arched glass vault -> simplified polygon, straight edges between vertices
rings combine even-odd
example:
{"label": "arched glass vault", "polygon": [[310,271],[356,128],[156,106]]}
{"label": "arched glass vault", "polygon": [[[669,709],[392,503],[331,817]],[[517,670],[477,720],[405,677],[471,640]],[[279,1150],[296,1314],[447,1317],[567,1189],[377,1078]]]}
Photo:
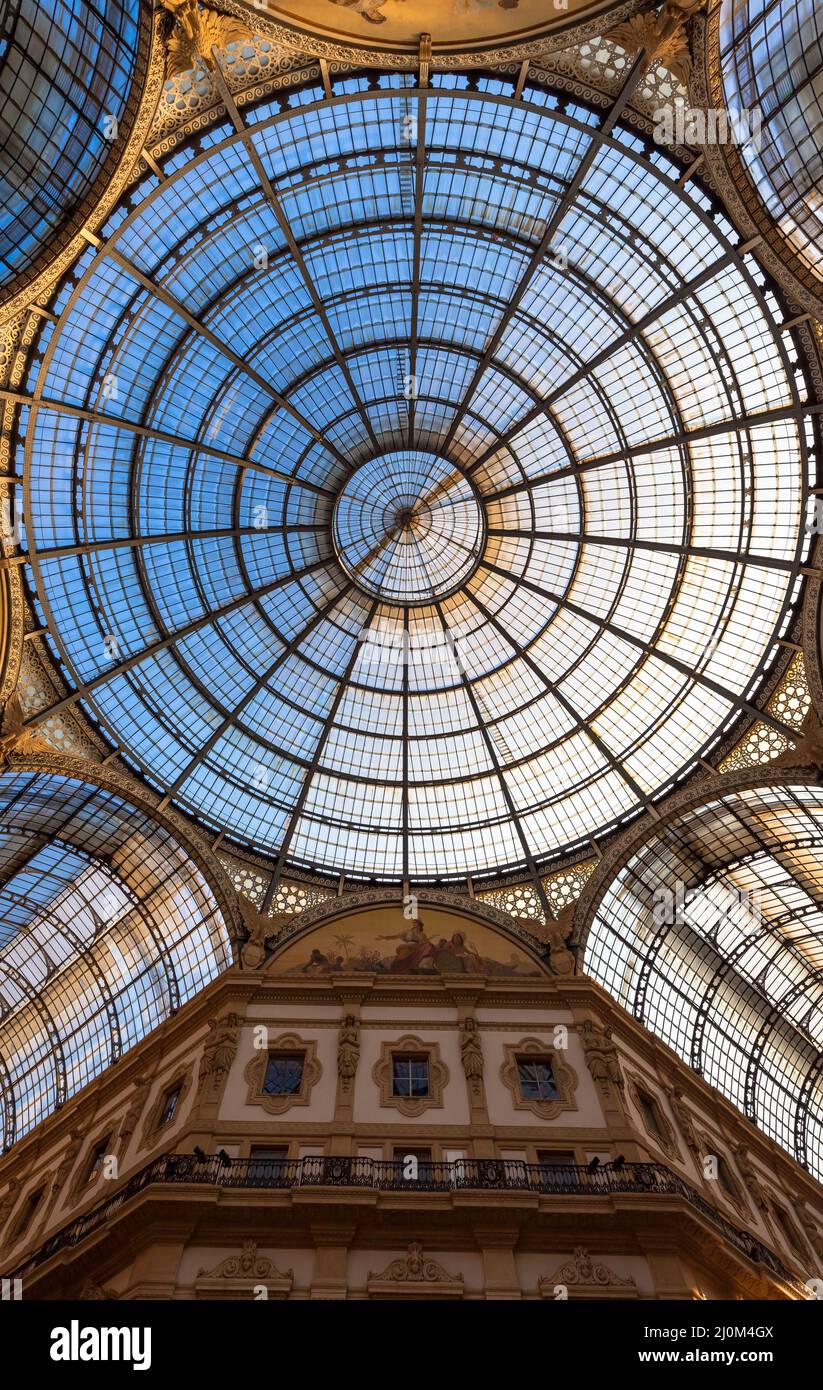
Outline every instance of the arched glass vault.
{"label": "arched glass vault", "polygon": [[597,894],[584,931],[583,969],[768,1134],[823,1180],[823,789],[816,785],[754,786],[727,792],[682,814],[625,858],[606,887]]}
{"label": "arched glass vault", "polygon": [[753,704],[799,595],[809,468],[803,387],[777,326],[782,317],[726,221],[671,161],[618,124],[528,85],[516,100],[510,82],[445,76],[423,91],[396,77],[340,83],[333,101],[310,89],[229,117],[136,186],[60,296],[25,419],[26,535],[39,604],[72,689],[53,708],[80,702],[148,781],[198,820],[289,865],[386,880],[456,879],[543,865],[641,811],[685,774]]}
{"label": "arched glass vault", "polygon": [[0,1147],[7,1148],[167,1018],[231,963],[230,929],[206,877],[164,826],[113,792],[71,776],[19,771],[0,775]]}
{"label": "arched glass vault", "polygon": [[133,0],[0,0],[0,289],[8,289],[13,278],[18,289],[36,260],[55,253],[58,238],[95,186],[96,181],[124,145],[120,131],[135,81],[139,84],[146,64],[147,22],[150,5]]}

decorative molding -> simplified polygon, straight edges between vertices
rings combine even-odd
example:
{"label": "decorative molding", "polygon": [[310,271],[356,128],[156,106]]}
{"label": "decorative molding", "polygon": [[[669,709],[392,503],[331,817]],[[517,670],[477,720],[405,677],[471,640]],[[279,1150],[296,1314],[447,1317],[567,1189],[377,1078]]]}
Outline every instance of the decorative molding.
{"label": "decorative molding", "polygon": [[205,1043],[199,1066],[195,1105],[214,1104],[219,1098],[223,1085],[236,1055],[241,1027],[240,1016],[234,1012],[230,1012],[219,1018],[208,1019],[209,1033]]}
{"label": "decorative molding", "polygon": [[706,4],[708,0],[666,0],[658,13],[652,10],[632,18],[607,31],[605,36],[622,47],[633,56],[644,50],[644,72],[654,59],[684,84],[688,82],[692,67],[692,59],[686,27],[687,22]]}
{"label": "decorative molding", "polygon": [[225,1257],[211,1271],[200,1267],[194,1285],[196,1296],[202,1298],[234,1299],[247,1297],[256,1285],[264,1285],[269,1299],[286,1299],[292,1291],[294,1276],[293,1270],[281,1271],[272,1260],[259,1254],[255,1239],[247,1239],[238,1254]]}
{"label": "decorative molding", "polygon": [[473,1015],[468,1015],[460,1022],[460,1039],[461,1059],[473,1105],[482,1104],[484,1092],[483,1084],[484,1062],[480,1032],[477,1021]]}
{"label": "decorative molding", "polygon": [[698,1162],[702,1156],[700,1139],[691,1114],[685,1106],[683,1092],[675,1085],[663,1087],[668,1101],[682,1135],[689,1150]]}
{"label": "decorative molding", "polygon": [[207,70],[214,68],[213,47],[224,49],[230,44],[249,40],[252,36],[247,26],[232,16],[219,13],[216,9],[194,0],[159,0],[159,4],[172,16],[172,26],[167,37],[166,73],[169,79],[204,65]]}
{"label": "decorative molding", "polygon": [[408,1247],[406,1256],[391,1261],[380,1274],[369,1271],[367,1287],[370,1297],[384,1297],[401,1296],[406,1299],[445,1298],[462,1298],[464,1291],[463,1275],[450,1275],[439,1262],[424,1255],[420,1242],[411,1242]]}
{"label": "decorative molding", "polygon": [[[296,1106],[304,1106],[310,1104],[312,1089],[322,1075],[322,1067],[317,1057],[317,1043],[313,1040],[304,1040],[296,1033],[285,1033],[270,1041],[267,1048],[258,1049],[244,1069],[244,1078],[248,1086],[246,1104],[260,1106],[270,1114],[279,1115]],[[269,1056],[278,1052],[300,1052],[303,1056],[300,1092],[285,1094],[268,1094],[263,1091],[263,1087]]]}
{"label": "decorative molding", "polygon": [[597,1261],[582,1245],[574,1249],[572,1258],[559,1266],[553,1275],[540,1277],[537,1288],[542,1297],[552,1299],[557,1297],[556,1290],[558,1286],[567,1290],[573,1290],[576,1298],[638,1298],[637,1288],[634,1278],[623,1278],[607,1265]]}
{"label": "decorative molding", "polygon": [[[403,901],[402,887],[387,886],[379,888],[361,890],[315,903],[284,926],[277,938],[276,951],[291,943],[301,934],[319,925],[358,910],[381,906],[402,907]],[[475,921],[493,926],[526,947],[537,959],[537,963],[546,966],[546,946],[530,931],[525,930],[506,913],[467,895],[420,887],[415,894],[422,909],[427,906],[438,907],[466,916]]]}
{"label": "decorative molding", "polygon": [[344,1096],[348,1096],[353,1087],[357,1071],[360,1052],[360,1020],[353,1014],[347,1013],[341,1021],[338,1037],[337,1068],[341,1091]]}
{"label": "decorative molding", "polygon": [[[415,1035],[405,1034],[393,1040],[382,1041],[380,1058],[373,1067],[372,1075],[380,1090],[380,1105],[385,1108],[395,1108],[408,1117],[416,1117],[430,1109],[440,1109],[444,1108],[443,1091],[449,1080],[449,1071],[440,1058],[439,1042],[425,1042]],[[392,1060],[395,1053],[425,1055],[428,1061],[429,1093],[426,1097],[409,1097],[394,1095],[393,1090],[393,1073]]]}
{"label": "decorative molding", "polygon": [[[152,1147],[164,1139],[167,1133],[173,1129],[180,1118],[183,1105],[193,1083],[193,1065],[187,1064],[161,1080],[158,1093],[146,1116],[137,1147],[138,1151],[147,1147]],[[161,1123],[162,1108],[168,1092],[179,1084],[181,1088],[174,1115],[166,1125]]]}
{"label": "decorative molding", "polygon": [[603,1026],[600,1021],[585,1019],[579,1030],[579,1034],[584,1053],[584,1057],[591,1076],[597,1087],[608,1097],[613,1087],[622,1092],[625,1086],[625,1080],[622,1072],[618,1050],[612,1038],[612,1030],[610,1026]]}
{"label": "decorative molding", "polygon": [[[627,1073],[627,1091],[645,1133],[655,1145],[659,1148],[672,1160],[682,1162],[682,1156],[674,1129],[664,1109],[659,1096],[655,1094],[653,1086],[635,1073]],[[640,1092],[646,1095],[654,1107],[659,1121],[660,1129],[655,1129],[647,1120],[641,1105]]]}
{"label": "decorative molding", "polygon": [[[574,1096],[578,1083],[577,1073],[558,1056],[557,1052],[544,1042],[532,1037],[526,1037],[516,1044],[503,1044],[505,1060],[500,1070],[500,1078],[511,1093],[513,1106],[516,1110],[529,1111],[542,1120],[551,1120],[564,1111],[573,1111],[578,1109]],[[558,1092],[557,1098],[552,1100],[524,1100],[520,1090],[518,1070],[518,1057],[546,1057],[550,1058],[556,1088]]]}

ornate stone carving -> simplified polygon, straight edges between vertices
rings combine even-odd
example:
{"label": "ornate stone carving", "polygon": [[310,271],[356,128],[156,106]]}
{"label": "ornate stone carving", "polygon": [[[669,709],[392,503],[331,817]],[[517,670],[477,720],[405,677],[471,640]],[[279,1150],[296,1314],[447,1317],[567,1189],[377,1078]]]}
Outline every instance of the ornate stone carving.
{"label": "ornate stone carving", "polygon": [[359,1023],[355,1015],[349,1014],[344,1017],[339,1033],[338,1042],[337,1068],[342,1091],[346,1094],[351,1090],[357,1070],[360,1050]]}
{"label": "ornate stone carving", "polygon": [[[542,1120],[552,1119],[564,1111],[578,1109],[574,1096],[578,1082],[576,1072],[552,1050],[551,1046],[535,1038],[525,1038],[515,1045],[506,1044],[503,1048],[505,1059],[500,1071],[501,1080],[512,1094],[512,1102],[515,1109],[530,1111]],[[557,1098],[541,1100],[523,1098],[519,1082],[518,1059],[522,1057],[537,1056],[543,1057],[550,1054]]]}
{"label": "ornate stone carving", "polygon": [[0,724],[0,768],[6,766],[10,757],[15,754],[52,753],[51,746],[24,727],[24,714],[18,692],[15,690],[8,699],[2,713],[2,724]]}
{"label": "ornate stone carving", "polygon": [[[322,1074],[322,1067],[317,1057],[317,1043],[313,1040],[303,1040],[297,1034],[289,1033],[281,1036],[270,1042],[268,1049],[258,1049],[244,1070],[244,1078],[248,1086],[246,1104],[262,1106],[269,1114],[279,1115],[295,1106],[309,1105],[313,1088]],[[269,1055],[276,1052],[302,1053],[303,1062],[300,1089],[296,1093],[270,1094],[263,1091],[263,1087]]]}
{"label": "ornate stone carving", "polygon": [[282,923],[260,912],[244,894],[238,892],[238,903],[243,921],[248,933],[248,939],[241,948],[241,958],[243,966],[249,969],[255,969],[261,965],[265,958],[269,941],[279,934]]}
{"label": "ornate stone carving", "polygon": [[120,1296],[88,1278],[85,1282],[81,1290],[77,1296],[78,1301],[117,1301]]}
{"label": "ornate stone carving", "polygon": [[[398,1109],[403,1115],[414,1117],[429,1109],[443,1108],[443,1091],[449,1079],[448,1069],[440,1058],[439,1045],[435,1042],[425,1042],[415,1035],[403,1035],[395,1040],[382,1042],[380,1058],[373,1068],[373,1077],[379,1088],[382,1106]],[[425,1056],[428,1062],[429,1094],[424,1097],[411,1097],[395,1095],[393,1091],[393,1055],[398,1053]]]}
{"label": "ornate stone carving", "polygon": [[240,1030],[240,1021],[237,1013],[230,1013],[219,1019],[210,1019],[208,1026],[210,1031],[200,1062],[197,1091],[197,1100],[199,1101],[217,1092],[236,1055]]}
{"label": "ornate stone carving", "polygon": [[196,1297],[200,1299],[238,1300],[255,1297],[257,1285],[264,1285],[268,1299],[285,1300],[292,1291],[294,1276],[292,1269],[281,1271],[272,1260],[259,1254],[257,1245],[253,1238],[245,1241],[239,1254],[229,1256],[220,1261],[212,1270],[200,1269],[194,1284]]}
{"label": "ornate stone carving", "polygon": [[482,1099],[484,1062],[481,1041],[477,1021],[473,1016],[469,1015],[461,1022],[460,1033],[461,1059],[472,1098],[476,1101]]}
{"label": "ornate stone carving", "polygon": [[168,40],[167,78],[189,71],[202,64],[208,69],[214,69],[212,47],[226,48],[230,44],[251,38],[249,28],[234,16],[221,14],[195,0],[160,0],[161,5],[173,16],[173,28]]}
{"label": "ornate stone carving", "polygon": [[580,1031],[580,1037],[586,1063],[594,1082],[606,1092],[613,1086],[622,1091],[625,1085],[617,1048],[612,1039],[612,1030],[588,1019],[583,1022]]}
{"label": "ornate stone carving", "polygon": [[[823,1231],[814,1219],[806,1206],[803,1202],[797,1202],[794,1206],[795,1213],[810,1246],[819,1260],[823,1263]],[[0,1217],[0,1226],[2,1223],[2,1217]]]}
{"label": "ornate stone carving", "polygon": [[125,1152],[132,1134],[136,1128],[143,1111],[151,1083],[149,1078],[137,1078],[132,1099],[123,1117],[118,1134],[118,1143],[121,1153]]}
{"label": "ornate stone carving", "polygon": [[272,1278],[292,1282],[294,1270],[280,1271],[271,1259],[258,1254],[258,1247],[255,1240],[249,1239],[244,1242],[239,1254],[224,1258],[211,1271],[201,1268],[198,1272],[198,1278],[209,1278],[229,1280],[236,1279],[253,1279],[257,1281],[264,1281]]}
{"label": "ornate stone carving", "polygon": [[671,1108],[687,1146],[696,1159],[701,1158],[701,1143],[692,1118],[684,1103],[683,1093],[679,1088],[673,1086],[664,1088]]}
{"label": "ornate stone carving", "polygon": [[752,1161],[749,1148],[744,1144],[738,1144],[734,1150],[737,1164],[739,1168],[746,1188],[759,1210],[765,1214],[769,1214],[770,1210],[769,1200]]}
{"label": "ornate stone carving", "polygon": [[[636,1296],[636,1285],[634,1279],[622,1277],[604,1263],[597,1261],[582,1245],[574,1249],[572,1258],[559,1266],[553,1275],[541,1277],[537,1284],[542,1297],[556,1298],[555,1289],[559,1286],[574,1290],[577,1296],[602,1297],[604,1289],[618,1291],[621,1297]],[[634,1294],[628,1294],[627,1290],[633,1290]]]}
{"label": "ornate stone carving", "polygon": [[55,1172],[49,1196],[49,1206],[53,1205],[63,1187],[70,1177],[74,1168],[78,1154],[84,1142],[85,1136],[85,1130],[78,1128],[70,1130],[69,1143]]}
{"label": "ornate stone carving", "polygon": [[633,55],[645,49],[643,71],[647,70],[653,60],[663,66],[682,82],[687,83],[691,72],[692,62],[685,25],[705,4],[707,0],[666,0],[659,13],[651,12],[636,16],[608,31],[606,36]]}
{"label": "ornate stone carving", "polygon": [[545,923],[544,931],[550,948],[550,964],[558,975],[565,976],[574,974],[575,960],[573,953],[567,949],[566,942],[572,931],[574,912],[574,906],[570,905],[561,911],[557,919],[551,919]]}
{"label": "ornate stone carving", "polygon": [[381,1273],[370,1272],[368,1278],[368,1289],[370,1294],[387,1296],[393,1293],[401,1294],[407,1298],[431,1296],[433,1291],[438,1297],[462,1297],[464,1284],[462,1275],[450,1275],[439,1262],[425,1256],[420,1242],[412,1242],[408,1247],[406,1256],[391,1261]]}
{"label": "ornate stone carving", "polygon": [[173,1125],[175,1120],[179,1119],[184,1101],[191,1087],[193,1078],[193,1068],[189,1065],[185,1065],[163,1080],[156,1098],[146,1115],[138,1146],[141,1149],[158,1143],[166,1128],[162,1119],[162,1111],[168,1092],[179,1085],[180,1089],[174,1115],[168,1124]]}
{"label": "ornate stone carving", "polygon": [[810,710],[802,726],[796,743],[789,747],[774,760],[773,765],[777,767],[812,767],[818,770],[823,770],[823,726],[815,712]]}

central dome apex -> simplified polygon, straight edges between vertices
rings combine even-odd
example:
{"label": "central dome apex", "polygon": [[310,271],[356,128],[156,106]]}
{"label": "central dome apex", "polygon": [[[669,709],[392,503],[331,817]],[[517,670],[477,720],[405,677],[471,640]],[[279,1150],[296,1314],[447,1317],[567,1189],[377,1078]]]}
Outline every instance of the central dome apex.
{"label": "central dome apex", "polygon": [[404,604],[428,603],[449,596],[473,573],[482,553],[486,528],[485,517],[477,494],[461,470],[436,454],[416,449],[391,451],[362,464],[343,486],[334,507],[333,540],[341,565],[360,588],[386,602]]}

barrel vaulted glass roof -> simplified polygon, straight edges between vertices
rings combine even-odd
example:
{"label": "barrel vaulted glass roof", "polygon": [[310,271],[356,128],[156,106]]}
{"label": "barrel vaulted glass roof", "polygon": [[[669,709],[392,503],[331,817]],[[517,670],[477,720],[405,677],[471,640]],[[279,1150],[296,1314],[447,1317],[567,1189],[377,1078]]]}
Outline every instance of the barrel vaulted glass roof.
{"label": "barrel vaulted glass roof", "polygon": [[600,900],[586,940],[584,968],[643,1023],[821,1180],[823,1176],[823,789],[798,785],[734,791],[684,815],[628,858]]}
{"label": "barrel vaulted glass roof", "polygon": [[531,86],[449,76],[422,92],[389,77],[339,85],[332,101],[313,88],[226,120],[137,185],[61,295],[26,414],[27,539],[37,593],[72,689],[62,704],[79,701],[148,781],[198,820],[289,865],[379,879],[430,881],[538,866],[644,808],[747,712],[798,594],[808,467],[802,388],[777,325],[782,316],[726,221],[664,155],[608,119]]}
{"label": "barrel vaulted glass roof", "polygon": [[751,126],[756,137],[742,144],[739,152],[766,206],[802,260],[823,279],[823,10],[818,0],[723,0],[720,18],[721,70],[729,108],[759,117]]}
{"label": "barrel vaulted glass roof", "polygon": [[4,1150],[132,1047],[232,962],[228,930],[209,885],[190,858],[163,827],[117,795],[66,776],[8,771],[0,780],[0,1146]]}
{"label": "barrel vaulted glass roof", "polygon": [[138,54],[140,0],[0,0],[0,285],[25,271],[43,250],[51,245],[55,233],[88,193],[112,151],[114,138],[128,100]]}

